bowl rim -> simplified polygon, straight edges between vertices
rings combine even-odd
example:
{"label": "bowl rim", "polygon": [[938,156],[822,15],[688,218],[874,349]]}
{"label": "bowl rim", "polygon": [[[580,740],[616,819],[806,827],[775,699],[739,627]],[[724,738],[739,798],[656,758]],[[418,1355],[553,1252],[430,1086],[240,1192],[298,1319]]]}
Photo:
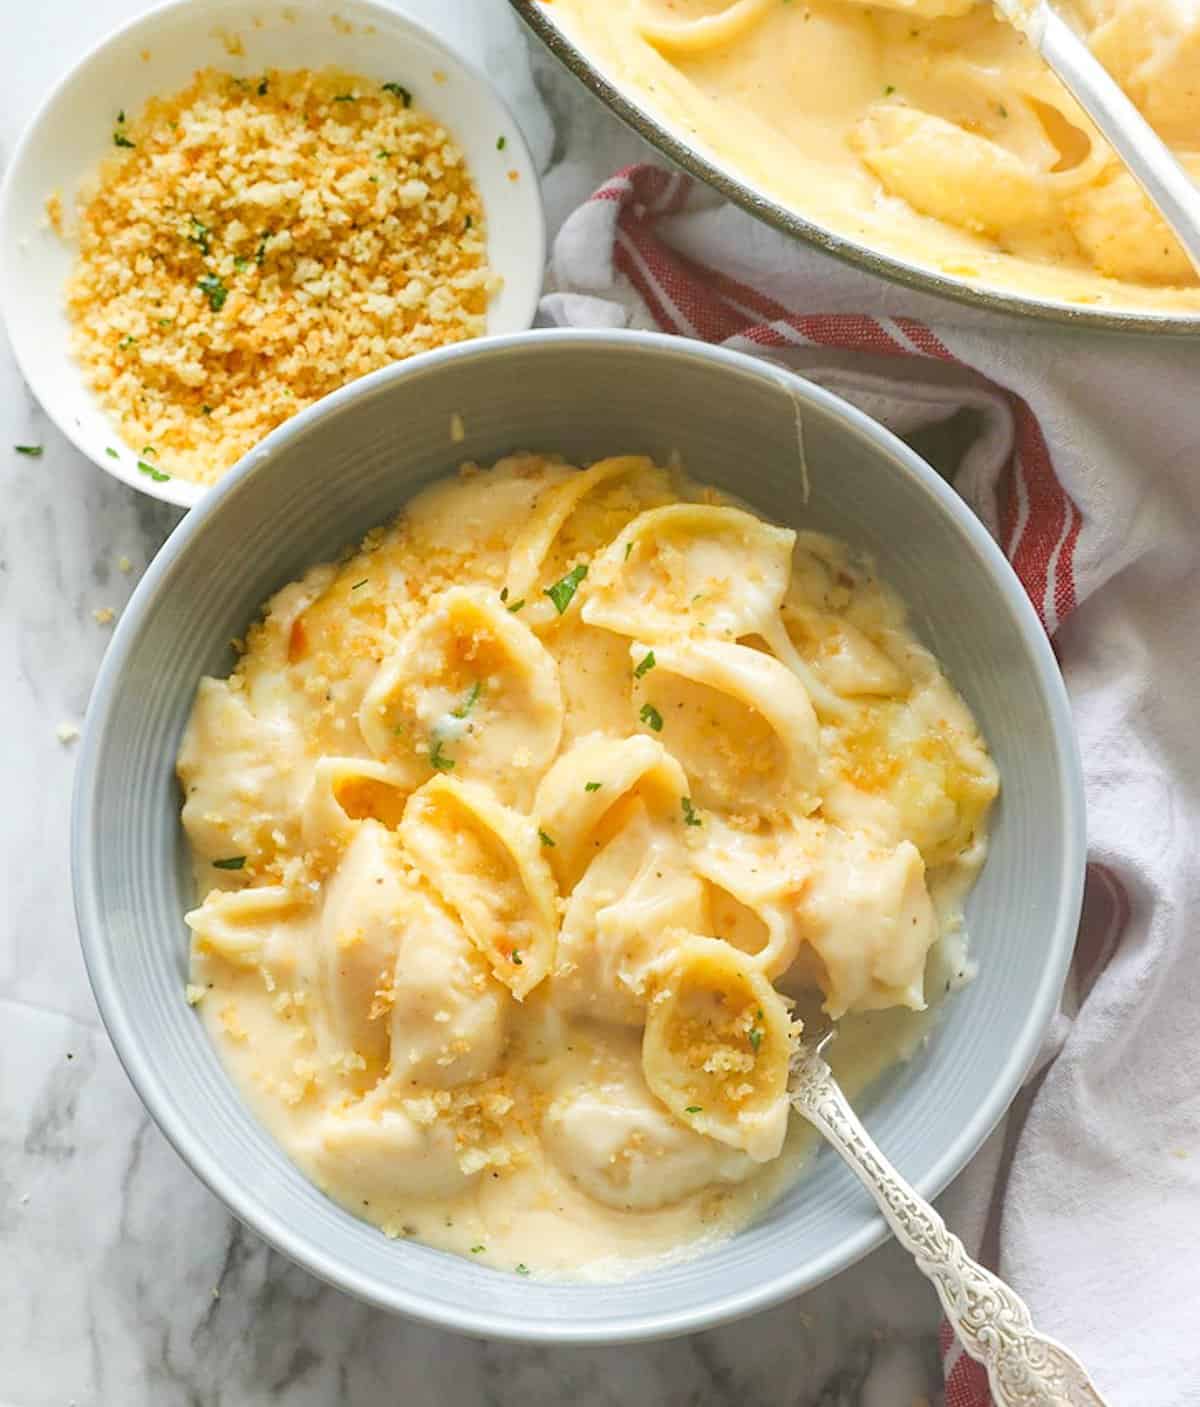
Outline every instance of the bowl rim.
{"label": "bowl rim", "polygon": [[330,394],[272,432],[257,450],[246,456],[176,528],[140,580],[103,659],[91,695],[76,769],[71,816],[71,872],[76,918],[84,962],[102,1020],[126,1073],[154,1121],[182,1159],[237,1218],[279,1251],[320,1279],[382,1309],[466,1334],[513,1342],[592,1345],[667,1338],[700,1330],[771,1307],[846,1269],[886,1239],[889,1230],[879,1213],[821,1257],[739,1294],[715,1293],[702,1309],[647,1315],[633,1325],[613,1314],[604,1319],[543,1322],[465,1304],[449,1307],[423,1302],[419,1290],[380,1281],[309,1247],[302,1231],[281,1222],[268,1202],[211,1157],[191,1118],[159,1080],[114,978],[99,902],[93,821],[98,801],[98,772],[129,656],[175,565],[221,503],[278,451],[305,434],[312,423],[405,377],[426,375],[462,358],[503,358],[507,350],[532,343],[629,350],[694,359],[772,383],[835,415],[874,443],[894,467],[930,494],[957,520],[1012,613],[1048,716],[1058,758],[1064,824],[1062,884],[1057,909],[1047,925],[1047,958],[1018,1036],[990,1093],[916,1186],[925,1197],[934,1198],[961,1171],[1006,1111],[1033,1063],[1058,1001],[1070,961],[1082,902],[1086,852],[1086,828],[1082,772],[1068,696],[1047,636],[1012,568],[979,519],[940,476],[892,433],[839,397],[779,366],[735,351],[651,331],[545,329],[464,343],[426,353],[370,374]]}
{"label": "bowl rim", "polygon": [[[69,414],[62,413],[55,395],[44,398],[30,371],[22,340],[14,336],[7,306],[10,278],[3,250],[8,247],[12,203],[33,143],[52,110],[61,102],[65,89],[113,47],[176,11],[198,11],[196,0],[161,0],[106,32],[57,77],[23,127],[0,180],[0,314],[19,373],[49,419],[88,460],[111,477],[146,496],[189,510],[214,487],[175,475],[162,485],[97,449]],[[490,97],[505,119],[506,148],[522,178],[520,184],[533,203],[537,215],[526,256],[529,265],[544,272],[547,254],[545,207],[537,167],[520,123],[505,98],[480,67],[459,55],[438,33],[403,12],[377,0],[345,0],[344,8],[355,11],[354,17],[408,30],[410,36],[433,46]],[[536,317],[544,276],[532,281],[532,293],[518,320],[521,329],[530,329]],[[315,0],[297,0],[293,7],[298,23],[310,23],[329,16]],[[234,471],[232,465],[217,483]]]}
{"label": "bowl rim", "polygon": [[561,64],[628,127],[673,163],[766,224],[841,261],[896,284],[1007,318],[1017,327],[1031,322],[1069,331],[1115,333],[1130,336],[1200,337],[1200,313],[1178,314],[1148,310],[1110,310],[971,284],[885,251],[808,218],[691,146],[669,125],[619,87],[559,26],[542,0],[508,0],[515,12]]}

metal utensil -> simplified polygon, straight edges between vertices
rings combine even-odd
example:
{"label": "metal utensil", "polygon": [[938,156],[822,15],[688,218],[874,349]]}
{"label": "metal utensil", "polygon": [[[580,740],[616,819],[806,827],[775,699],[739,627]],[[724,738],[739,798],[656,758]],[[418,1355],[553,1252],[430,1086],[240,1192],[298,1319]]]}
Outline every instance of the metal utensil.
{"label": "metal utensil", "polygon": [[1053,8],[1048,0],[994,0],[995,10],[1024,35],[1114,149],[1124,165],[1173,230],[1195,268],[1200,272],[1200,190],[1143,116],[1082,39]]}
{"label": "metal utensil", "polygon": [[825,1136],[873,1197],[900,1244],[912,1254],[920,1271],[933,1283],[945,1313],[966,1351],[986,1368],[996,1407],[1107,1407],[1078,1360],[1059,1343],[1035,1330],[1028,1307],[1010,1287],[968,1256],[960,1240],[949,1231],[941,1217],[893,1167],[871,1139],[840,1088],[823,1055],[837,1028],[832,1022],[808,1031],[793,1056],[788,1091],[791,1104]]}

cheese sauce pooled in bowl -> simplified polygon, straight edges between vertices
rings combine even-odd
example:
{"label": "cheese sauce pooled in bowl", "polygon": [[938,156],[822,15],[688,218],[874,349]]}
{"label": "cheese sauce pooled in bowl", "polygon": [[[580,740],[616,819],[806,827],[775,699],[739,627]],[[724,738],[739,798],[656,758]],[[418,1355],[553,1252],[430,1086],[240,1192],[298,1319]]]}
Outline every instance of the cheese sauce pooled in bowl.
{"label": "cheese sauce pooled in bowl", "polygon": [[786,1103],[787,1058],[805,1018],[823,1007],[843,1024],[834,1060],[853,1089],[909,1053],[924,1030],[928,1000],[965,972],[959,904],[982,864],[996,773],[971,716],[869,563],[832,538],[781,529],[677,472],[632,455],[581,468],[526,454],[437,483],[339,563],[317,566],[269,600],[229,679],[203,679],[177,762],[201,902],[192,913],[192,998],[236,1083],[291,1156],[327,1194],[380,1227],[515,1272],[612,1279],[697,1250],[743,1225],[790,1183],[809,1141]]}

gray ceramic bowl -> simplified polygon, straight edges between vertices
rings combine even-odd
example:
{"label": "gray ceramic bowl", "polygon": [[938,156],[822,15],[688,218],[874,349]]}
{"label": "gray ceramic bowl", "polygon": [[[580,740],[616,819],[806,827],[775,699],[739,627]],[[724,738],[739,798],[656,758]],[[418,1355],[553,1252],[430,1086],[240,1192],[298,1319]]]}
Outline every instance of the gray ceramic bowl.
{"label": "gray ceramic bowl", "polygon": [[[385,1236],[320,1195],[244,1108],[184,996],[190,883],[172,764],[199,676],[231,667],[230,646],[272,591],[394,513],[418,488],[466,458],[488,461],[515,448],[558,450],[577,460],[636,450],[662,456],[678,448],[694,475],[729,488],[781,523],[832,530],[870,549],[911,605],[916,624],[976,711],[1004,778],[991,856],[967,910],[979,977],[948,1003],[926,1050],[876,1088],[864,1106],[870,1131],[923,1193],[935,1195],[966,1162],[1007,1106],[1033,1058],[1066,972],[1080,905],[1085,840],[1080,774],[1065,693],[1048,643],[1016,579],[983,528],[931,469],[877,424],[822,390],[744,356],[653,334],[547,332],[490,340],[432,354],[359,380],[279,428],[186,517],[145,575],[118,628],[94,690],[79,762],[73,823],[73,879],[83,949],[99,1007],[124,1066],[153,1117],[188,1164],[241,1220],[313,1273],[376,1304],[477,1335],[549,1342],[622,1341],[683,1333],[770,1305],[842,1269],[880,1241],[886,1229],[862,1190],[826,1149],[799,1184],[758,1223],[702,1258],[616,1285],[542,1284]],[[795,409],[802,415],[813,495],[803,507],[797,473]],[[466,441],[450,442],[453,413],[465,419]]]}

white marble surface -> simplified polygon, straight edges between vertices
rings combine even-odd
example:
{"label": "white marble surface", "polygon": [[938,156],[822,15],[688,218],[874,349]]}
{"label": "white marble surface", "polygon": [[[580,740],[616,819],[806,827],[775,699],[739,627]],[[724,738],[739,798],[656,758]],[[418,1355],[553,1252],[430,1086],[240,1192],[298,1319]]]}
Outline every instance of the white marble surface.
{"label": "white marble surface", "polygon": [[[178,515],[99,474],[49,425],[21,382],[5,343],[0,342],[0,626],[1,774],[10,802],[0,810],[0,1300],[0,1407],[246,1407],[269,1402],[291,1407],[494,1404],[504,1407],[736,1404],[740,1407],[908,1407],[937,1399],[936,1304],[914,1270],[888,1248],[810,1296],[737,1325],[666,1344],[614,1349],[538,1350],[467,1340],[370,1310],[295,1269],[237,1224],[188,1171],[145,1116],[100,1026],[78,952],[69,888],[68,823],[74,749],[55,738],[58,723],[81,723],[91,683],[110,634],[92,610],[121,606]],[[546,59],[530,53],[503,0],[409,0],[406,7],[459,40],[503,84],[542,166],[551,228],[606,175],[638,154],[640,145]],[[5,0],[0,7],[0,155],[6,156],[46,86],[80,52],[138,7],[137,0]],[[23,458],[9,450],[14,443],[44,444],[42,459]]]}

